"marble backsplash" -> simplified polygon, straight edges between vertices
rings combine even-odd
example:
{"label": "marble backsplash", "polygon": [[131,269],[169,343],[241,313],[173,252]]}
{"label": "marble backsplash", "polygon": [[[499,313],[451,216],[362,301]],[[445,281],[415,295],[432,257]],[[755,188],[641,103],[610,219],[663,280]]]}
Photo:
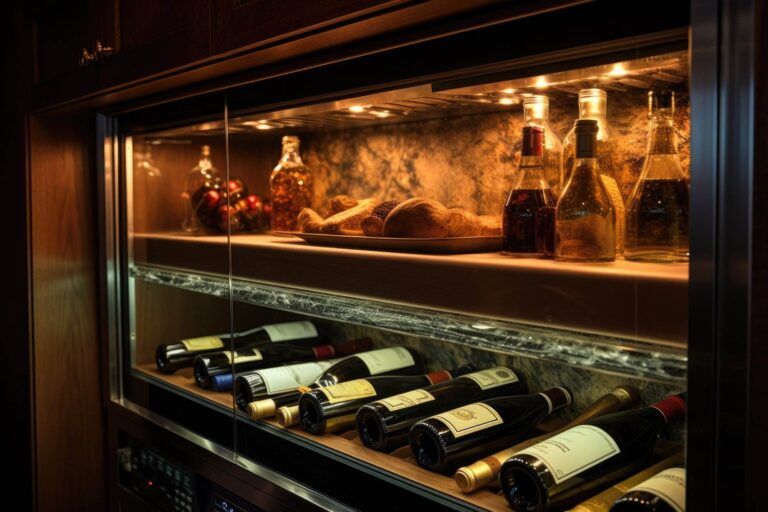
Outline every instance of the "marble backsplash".
{"label": "marble backsplash", "polygon": [[[566,418],[571,419],[598,399],[619,385],[626,384],[635,386],[639,390],[641,405],[648,405],[658,401],[671,394],[685,390],[683,386],[666,384],[601,373],[581,368],[525,357],[516,357],[438,340],[408,336],[396,333],[349,324],[334,323],[334,327],[347,338],[366,336],[371,338],[376,348],[400,345],[411,348],[424,355],[426,364],[429,371],[455,368],[468,363],[474,364],[479,370],[496,366],[506,366],[515,370],[532,393],[558,386],[566,387],[574,397],[572,407],[561,410],[558,414]],[[670,440],[681,442],[685,439],[685,426],[673,428],[668,434]]]}
{"label": "marble backsplash", "polygon": [[[302,158],[313,171],[315,179],[315,206],[320,207],[335,195],[344,194],[357,198],[370,197],[402,200],[416,196],[432,197],[448,206],[460,206],[482,214],[500,214],[508,192],[512,185],[519,160],[523,119],[520,105],[505,112],[464,116],[351,130],[312,133],[302,137]],[[645,153],[648,128],[647,96],[641,92],[608,92],[608,120],[617,155],[624,169],[622,188],[626,196],[641,171]],[[562,141],[578,115],[577,98],[563,96],[550,100],[550,125]],[[687,93],[683,89],[677,93],[676,125],[678,129],[680,157],[685,172],[689,172],[689,142],[690,122]]]}

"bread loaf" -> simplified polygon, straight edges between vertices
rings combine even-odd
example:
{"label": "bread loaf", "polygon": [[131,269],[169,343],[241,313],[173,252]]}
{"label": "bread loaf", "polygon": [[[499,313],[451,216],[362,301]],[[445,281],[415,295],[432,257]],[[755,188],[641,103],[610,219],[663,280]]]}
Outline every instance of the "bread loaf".
{"label": "bread loaf", "polygon": [[479,218],[481,229],[480,236],[502,236],[502,225],[500,216],[490,215],[480,215]]}
{"label": "bread loaf", "polygon": [[382,236],[383,232],[384,221],[390,212],[398,205],[398,201],[385,201],[378,205],[371,213],[371,214],[362,221],[361,225],[363,232],[366,236]]}
{"label": "bread loaf", "polygon": [[361,235],[362,231],[361,224],[363,219],[369,215],[379,203],[371,199],[363,199],[355,206],[325,219],[322,223],[321,232],[329,234],[353,234]]}
{"label": "bread loaf", "polygon": [[323,220],[319,214],[310,208],[303,208],[299,214],[297,220],[297,224],[300,231],[307,233],[318,233],[321,231]]}
{"label": "bread loaf", "polygon": [[479,236],[481,232],[481,225],[479,217],[475,214],[467,210],[460,208],[449,208],[448,225],[448,237],[464,237]]}
{"label": "bread loaf", "polygon": [[325,217],[327,218],[354,207],[358,205],[358,201],[350,196],[344,195],[338,195],[333,198],[327,203],[325,211]]}
{"label": "bread loaf", "polygon": [[383,228],[383,236],[394,237],[421,238],[442,238],[448,235],[448,223],[449,211],[445,206],[436,201],[423,198],[413,198],[397,205],[386,218]]}

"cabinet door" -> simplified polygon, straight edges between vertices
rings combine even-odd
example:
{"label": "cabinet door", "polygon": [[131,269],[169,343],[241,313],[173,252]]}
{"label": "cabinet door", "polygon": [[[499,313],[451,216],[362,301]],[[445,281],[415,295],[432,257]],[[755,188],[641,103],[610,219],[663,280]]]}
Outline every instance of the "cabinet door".
{"label": "cabinet door", "polygon": [[[105,3],[92,0],[76,0],[69,2],[57,0],[42,0],[31,4],[28,8],[34,28],[35,60],[35,82],[44,82],[60,79],[80,70],[79,59],[83,49],[91,50],[96,40],[103,40],[110,35],[112,26],[110,22],[111,10]],[[91,76],[88,81],[93,87],[95,83]]]}
{"label": "cabinet door", "polygon": [[108,87],[179,67],[209,56],[210,51],[209,36],[209,0],[123,0],[119,2],[117,14],[119,30],[114,42],[115,54],[101,62],[103,87]]}
{"label": "cabinet door", "polygon": [[413,2],[383,0],[212,0],[212,50],[214,54],[250,45],[298,31],[305,31],[318,25],[328,25],[333,22],[369,15],[393,6],[406,5]]}

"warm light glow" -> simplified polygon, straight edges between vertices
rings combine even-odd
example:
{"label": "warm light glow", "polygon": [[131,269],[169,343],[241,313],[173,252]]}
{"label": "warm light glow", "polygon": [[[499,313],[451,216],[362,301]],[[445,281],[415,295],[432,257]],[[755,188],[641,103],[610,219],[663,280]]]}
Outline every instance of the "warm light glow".
{"label": "warm light glow", "polygon": [[507,89],[503,89],[501,92],[505,94],[512,94],[516,91],[515,90],[514,88],[505,88]]}
{"label": "warm light glow", "polygon": [[545,77],[541,76],[543,77],[538,77],[535,82],[534,87],[538,89],[544,89],[548,87],[550,85]]}
{"label": "warm light glow", "polygon": [[361,105],[354,105],[350,107],[349,106],[349,111],[353,113],[361,113],[365,111],[365,107]]}
{"label": "warm light glow", "polygon": [[624,76],[628,74],[628,72],[625,67],[624,64],[620,63],[616,63],[608,74],[609,76],[618,77]]}
{"label": "warm light glow", "polygon": [[515,103],[513,99],[511,98],[501,98],[498,102],[499,104],[504,105],[511,105]]}
{"label": "warm light glow", "polygon": [[255,128],[261,130],[268,130],[273,128],[274,127],[270,125],[265,123],[260,123],[255,126]]}
{"label": "warm light glow", "polygon": [[383,111],[373,111],[373,114],[380,118],[386,118],[390,116],[390,112],[386,110],[381,110]]}

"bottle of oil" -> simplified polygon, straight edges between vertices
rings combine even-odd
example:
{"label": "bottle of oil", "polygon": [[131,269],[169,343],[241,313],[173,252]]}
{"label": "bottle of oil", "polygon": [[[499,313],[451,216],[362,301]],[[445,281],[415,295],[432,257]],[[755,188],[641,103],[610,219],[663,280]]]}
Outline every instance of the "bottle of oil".
{"label": "bottle of oil", "polygon": [[284,136],[282,140],[282,156],[280,161],[273,171],[270,178],[270,191],[272,203],[271,226],[272,231],[292,231],[296,229],[298,215],[303,208],[311,206],[313,191],[313,178],[310,169],[304,165],[299,154],[299,138],[295,136]]}
{"label": "bottle of oil", "polygon": [[648,149],[641,174],[628,202],[626,225],[625,258],[634,261],[663,262],[684,262],[689,260],[689,185],[679,161],[673,120],[674,108],[674,92],[666,90],[653,90],[649,92],[650,130]]}

